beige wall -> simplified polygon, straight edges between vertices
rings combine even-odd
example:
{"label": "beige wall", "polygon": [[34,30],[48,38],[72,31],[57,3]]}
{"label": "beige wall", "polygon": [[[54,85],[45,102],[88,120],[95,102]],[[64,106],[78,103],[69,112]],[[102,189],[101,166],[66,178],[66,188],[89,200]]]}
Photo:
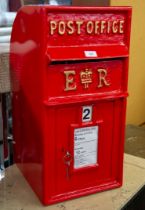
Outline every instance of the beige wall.
{"label": "beige wall", "polygon": [[129,78],[129,94],[127,110],[127,123],[135,124],[137,125],[143,122],[145,122],[145,0],[110,0],[111,4],[111,6],[133,6],[132,27],[131,39],[130,56]]}

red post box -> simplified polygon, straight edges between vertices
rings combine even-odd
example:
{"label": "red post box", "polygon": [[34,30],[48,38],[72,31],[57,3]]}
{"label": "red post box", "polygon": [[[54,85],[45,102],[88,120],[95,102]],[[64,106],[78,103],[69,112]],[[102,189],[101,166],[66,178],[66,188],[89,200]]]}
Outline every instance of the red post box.
{"label": "red post box", "polygon": [[13,98],[13,119],[15,150],[15,160],[24,175],[41,200],[45,204],[50,204],[77,197],[121,186],[122,182],[123,149],[124,145],[125,114],[126,106],[128,71],[129,41],[130,35],[131,8],[125,7],[116,8],[112,7],[107,8],[71,7],[39,6],[22,7],[18,13],[14,23],[11,42],[11,67]]}

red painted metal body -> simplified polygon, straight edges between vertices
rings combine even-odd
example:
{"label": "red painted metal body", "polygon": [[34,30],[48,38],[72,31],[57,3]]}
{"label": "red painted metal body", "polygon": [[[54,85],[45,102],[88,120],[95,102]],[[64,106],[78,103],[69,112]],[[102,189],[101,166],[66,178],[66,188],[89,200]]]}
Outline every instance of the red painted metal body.
{"label": "red painted metal body", "polygon": [[[129,40],[130,34],[131,8],[126,7],[112,8],[93,8],[34,6],[24,7],[19,11],[14,23],[11,42],[11,72],[13,96],[13,120],[15,147],[15,160],[26,178],[43,203],[49,204],[121,186],[122,182],[123,151],[124,145],[125,114],[126,106],[128,71]],[[79,149],[76,142],[81,140],[80,135],[84,136],[82,138],[85,142]],[[87,112],[84,116],[83,111],[87,109],[92,113],[88,118]],[[91,143],[87,144],[87,139],[94,138]],[[94,150],[94,154],[93,151],[93,145],[96,145]],[[88,156],[89,151],[92,155]]]}

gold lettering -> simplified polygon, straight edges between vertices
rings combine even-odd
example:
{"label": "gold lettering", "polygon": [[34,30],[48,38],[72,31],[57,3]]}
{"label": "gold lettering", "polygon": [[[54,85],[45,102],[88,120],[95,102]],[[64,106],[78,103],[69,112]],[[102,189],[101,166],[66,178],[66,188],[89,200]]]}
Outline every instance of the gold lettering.
{"label": "gold lettering", "polygon": [[57,25],[56,22],[57,21],[50,21],[50,34],[53,35],[55,30],[56,30]]}
{"label": "gold lettering", "polygon": [[99,74],[99,83],[98,88],[100,88],[104,86],[110,86],[110,85],[106,79],[107,74],[107,70],[103,69],[99,69],[97,70]]}
{"label": "gold lettering", "polygon": [[68,34],[73,34],[74,33],[73,22],[74,21],[68,21],[67,26],[69,30],[68,29]]}
{"label": "gold lettering", "polygon": [[119,25],[119,31],[120,33],[124,33],[124,20],[120,20]]}
{"label": "gold lettering", "polygon": [[73,70],[69,71],[64,71],[64,73],[66,77],[66,85],[64,91],[76,90],[76,84],[74,80],[75,71]]}
{"label": "gold lettering", "polygon": [[107,32],[109,35],[110,31],[111,23],[112,22],[108,21]]}
{"label": "gold lettering", "polygon": [[81,32],[81,26],[83,23],[83,21],[76,21],[77,29],[77,34],[80,34]]}
{"label": "gold lettering", "polygon": [[64,21],[60,21],[58,27],[58,32],[61,36],[62,35],[65,33],[65,26],[66,28],[65,23]]}
{"label": "gold lettering", "polygon": [[99,30],[98,32],[99,28],[99,24],[100,22],[99,21],[95,21],[95,34],[99,34]]}
{"label": "gold lettering", "polygon": [[70,35],[74,34],[76,32],[78,35],[85,32],[86,29],[86,33],[90,35],[97,34],[108,34],[112,33],[117,34],[123,34],[124,32],[124,28],[125,22],[124,20],[120,20],[116,19],[118,20],[98,20],[96,21],[92,20],[84,22],[83,20],[73,21],[72,20],[68,21],[64,21],[60,20],[59,22],[55,21],[50,21],[50,35],[54,35],[56,33],[60,34],[58,35],[63,35],[66,33]]}
{"label": "gold lettering", "polygon": [[104,33],[105,25],[106,21],[101,21],[101,33]]}
{"label": "gold lettering", "polygon": [[94,25],[92,21],[88,21],[87,24],[87,32],[88,34],[92,34],[94,29]]}
{"label": "gold lettering", "polygon": [[117,21],[113,21],[112,29],[113,33],[117,33],[118,31],[117,25]]}

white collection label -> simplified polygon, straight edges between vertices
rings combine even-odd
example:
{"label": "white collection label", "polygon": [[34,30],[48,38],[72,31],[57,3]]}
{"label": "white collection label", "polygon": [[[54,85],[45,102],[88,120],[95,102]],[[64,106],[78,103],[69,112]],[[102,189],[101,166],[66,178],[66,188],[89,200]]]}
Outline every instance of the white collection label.
{"label": "white collection label", "polygon": [[88,57],[97,57],[97,52],[95,51],[84,51],[85,56]]}
{"label": "white collection label", "polygon": [[97,164],[97,160],[98,142],[98,126],[92,126],[88,127],[78,128],[74,130],[74,168],[76,169],[93,165]]}

